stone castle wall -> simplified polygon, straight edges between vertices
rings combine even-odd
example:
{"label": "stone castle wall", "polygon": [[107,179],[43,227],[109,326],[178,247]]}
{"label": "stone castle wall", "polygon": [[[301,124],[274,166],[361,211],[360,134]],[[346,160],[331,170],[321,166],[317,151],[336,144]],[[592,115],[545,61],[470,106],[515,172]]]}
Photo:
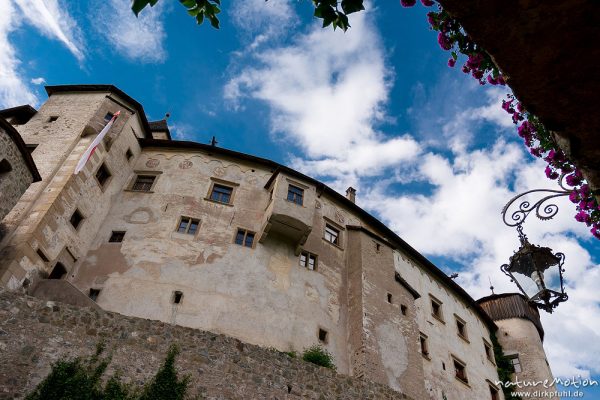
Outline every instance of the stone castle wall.
{"label": "stone castle wall", "polygon": [[384,385],[340,375],[330,370],[290,357],[286,354],[252,345],[221,335],[144,319],[129,317],[114,313],[50,302],[0,290],[0,395],[0,399],[23,398],[50,372],[51,364],[61,358],[91,355],[100,340],[105,340],[107,352],[113,355],[106,377],[119,370],[123,380],[138,385],[148,381],[160,367],[171,344],[178,344],[181,350],[176,363],[181,375],[191,375],[190,394],[209,399],[408,399],[411,398]]}

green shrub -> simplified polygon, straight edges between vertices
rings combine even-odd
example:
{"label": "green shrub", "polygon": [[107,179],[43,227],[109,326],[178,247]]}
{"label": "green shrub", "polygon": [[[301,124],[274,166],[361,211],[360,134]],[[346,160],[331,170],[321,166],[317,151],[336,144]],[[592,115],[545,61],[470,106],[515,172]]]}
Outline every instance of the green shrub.
{"label": "green shrub", "polygon": [[333,356],[325,349],[318,345],[314,345],[306,349],[305,349],[302,355],[302,360],[324,367],[334,370],[336,369]]}

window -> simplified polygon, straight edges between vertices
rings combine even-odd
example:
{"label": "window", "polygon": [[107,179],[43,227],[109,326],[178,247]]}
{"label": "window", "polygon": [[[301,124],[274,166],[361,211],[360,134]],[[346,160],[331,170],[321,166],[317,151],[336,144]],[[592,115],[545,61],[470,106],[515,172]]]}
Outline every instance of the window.
{"label": "window", "polygon": [[484,348],[487,359],[493,363],[494,364],[495,364],[494,355],[492,347],[488,342],[483,339]]}
{"label": "window", "polygon": [[78,209],[76,209],[70,218],[70,222],[72,226],[77,230],[84,218],[83,216]]}
{"label": "window", "polygon": [[49,261],[48,257],[46,256],[40,248],[38,248],[36,252],[38,255],[42,260],[42,261],[47,262]]}
{"label": "window", "polygon": [[324,239],[329,242],[333,244],[339,245],[339,230],[335,228],[328,224],[326,224],[325,228]]}
{"label": "window", "polygon": [[442,306],[442,302],[430,295],[431,301],[431,303],[432,315],[436,318],[443,322]]}
{"label": "window", "polygon": [[387,293],[387,302],[391,304],[392,302],[392,295],[391,293]]}
{"label": "window", "polygon": [[174,291],[173,294],[173,303],[176,304],[180,304],[182,300],[183,296],[183,292],[179,291]]}
{"label": "window", "polygon": [[457,331],[458,336],[465,340],[468,340],[466,325],[466,322],[459,317],[455,315]]}
{"label": "window", "polygon": [[255,234],[252,232],[239,228],[237,231],[236,237],[235,239],[235,243],[242,246],[252,248]]}
{"label": "window", "polygon": [[113,118],[114,114],[110,112],[106,112],[108,113],[104,116],[104,121],[107,122],[108,122]]}
{"label": "window", "polygon": [[419,337],[420,343],[421,354],[426,358],[429,359],[428,343],[427,338],[428,338],[426,334],[420,333],[420,339]]}
{"label": "window", "polygon": [[155,175],[137,175],[134,183],[132,186],[131,190],[138,191],[147,192],[151,191],[152,188],[154,184],[156,177]]}
{"label": "window", "polygon": [[376,252],[378,252],[379,253],[381,249],[381,244],[377,242],[373,242],[375,243]]}
{"label": "window", "polygon": [[520,361],[518,354],[514,354],[510,355],[507,355],[507,357],[510,361],[513,366],[514,370],[515,373],[519,373],[522,372],[522,369]]}
{"label": "window", "polygon": [[56,120],[60,117],[56,116],[50,116],[48,120],[46,121],[50,123],[57,121]]}
{"label": "window", "polygon": [[226,204],[230,204],[231,199],[234,188],[223,185],[214,183],[212,188],[210,196],[210,200]]}
{"label": "window", "polygon": [[300,256],[300,266],[304,267],[310,270],[315,271],[317,268],[317,256],[311,253],[304,251],[303,251]]}
{"label": "window", "polygon": [[328,332],[325,330],[319,327],[318,336],[319,341],[326,344],[328,339]]}
{"label": "window", "polygon": [[402,304],[400,307],[401,311],[401,314],[406,316],[407,314],[407,306],[406,306]]}
{"label": "window", "polygon": [[288,191],[287,200],[291,202],[295,203],[299,205],[303,205],[303,199],[304,189],[298,187],[290,184],[289,186],[288,184]]}
{"label": "window", "polygon": [[197,219],[192,218],[188,217],[181,217],[177,230],[177,232],[186,234],[195,235],[198,229],[198,228],[200,221]]}
{"label": "window", "polygon": [[455,372],[455,376],[456,378],[464,383],[468,383],[467,375],[466,370],[466,364],[463,362],[453,357],[453,361]]}
{"label": "window", "polygon": [[5,159],[2,159],[0,162],[0,174],[7,173],[11,171],[12,171],[12,167],[9,161]]}
{"label": "window", "polygon": [[487,385],[489,385],[490,395],[490,399],[493,400],[499,400],[499,393],[498,389],[494,387],[490,384]]}
{"label": "window", "polygon": [[34,150],[38,147],[38,144],[26,144],[26,147],[30,155],[31,154],[35,151]]}
{"label": "window", "polygon": [[64,278],[67,273],[66,269],[62,263],[58,262],[54,267],[48,278],[49,279],[60,279]]}
{"label": "window", "polygon": [[88,295],[91,300],[96,301],[100,293],[101,289],[97,289],[91,288],[89,289],[89,293]]}
{"label": "window", "polygon": [[98,169],[95,175],[96,178],[100,186],[100,187],[104,187],[105,183],[107,182],[111,175],[111,174],[103,162]]}
{"label": "window", "polygon": [[114,243],[119,243],[123,241],[126,231],[112,231],[112,233],[109,239],[109,242]]}
{"label": "window", "polygon": [[128,161],[133,157],[133,153],[132,153],[131,149],[128,148],[125,154],[126,160]]}

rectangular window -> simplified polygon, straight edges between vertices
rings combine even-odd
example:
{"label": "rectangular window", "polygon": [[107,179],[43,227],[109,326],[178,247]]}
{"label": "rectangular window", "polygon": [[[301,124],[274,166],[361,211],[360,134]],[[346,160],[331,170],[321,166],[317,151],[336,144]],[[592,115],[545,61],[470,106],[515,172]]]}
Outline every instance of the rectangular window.
{"label": "rectangular window", "polygon": [[421,353],[425,358],[429,359],[428,343],[427,338],[428,338],[426,334],[420,333],[420,343]]}
{"label": "rectangular window", "polygon": [[442,305],[442,302],[430,295],[431,303],[432,314],[433,316],[441,321],[443,321]]}
{"label": "rectangular window", "polygon": [[50,123],[57,121],[56,120],[60,117],[56,116],[50,116],[48,120],[46,121]]}
{"label": "rectangular window", "polygon": [[493,400],[499,400],[499,393],[498,389],[494,387],[491,385],[489,385],[490,395],[490,399]]}
{"label": "rectangular window", "polygon": [[317,269],[317,256],[311,253],[304,251],[303,251],[300,256],[300,266],[301,266],[313,271]]}
{"label": "rectangular window", "polygon": [[134,183],[132,186],[131,190],[137,191],[148,192],[151,190],[155,181],[156,177],[155,175],[137,175]]}
{"label": "rectangular window", "polygon": [[287,200],[291,202],[295,203],[299,205],[303,205],[303,199],[304,189],[298,187],[290,184],[289,186],[288,184],[288,191]]}
{"label": "rectangular window", "polygon": [[458,336],[465,340],[468,340],[466,325],[466,322],[459,317],[455,315],[457,331]]}
{"label": "rectangular window", "polygon": [[128,161],[133,157],[133,153],[132,153],[131,149],[128,148],[125,154],[126,160]]}
{"label": "rectangular window", "polygon": [[520,361],[518,354],[511,354],[513,355],[508,355],[505,357],[509,358],[510,361],[514,369],[515,374],[516,373],[518,373],[522,372],[522,369]]}
{"label": "rectangular window", "polygon": [[485,339],[483,341],[485,354],[488,360],[495,364],[494,355],[492,347]]}
{"label": "rectangular window", "polygon": [[48,258],[39,247],[36,252],[37,252],[38,256],[45,262],[49,262],[49,260]]}
{"label": "rectangular window", "polygon": [[177,230],[177,232],[186,234],[195,235],[198,229],[199,224],[200,220],[188,217],[181,217]]}
{"label": "rectangular window", "polygon": [[455,372],[455,376],[456,378],[464,383],[468,383],[468,381],[466,369],[466,364],[463,362],[453,357],[453,361]]}
{"label": "rectangular window", "polygon": [[109,239],[109,242],[114,243],[119,243],[123,241],[126,231],[112,231],[112,233]]}
{"label": "rectangular window", "polygon": [[104,163],[102,163],[96,172],[95,176],[100,186],[100,187],[104,187],[105,183],[107,182],[111,175]]}
{"label": "rectangular window", "polygon": [[104,121],[107,122],[108,122],[113,118],[114,114],[110,112],[107,112],[105,116],[104,117]]}
{"label": "rectangular window", "polygon": [[252,232],[239,228],[236,234],[235,243],[242,246],[252,248],[255,234]]}
{"label": "rectangular window", "polygon": [[214,183],[212,189],[210,196],[210,199],[214,201],[226,204],[230,204],[231,199],[234,188],[223,185]]}
{"label": "rectangular window", "polygon": [[91,288],[89,290],[89,295],[88,295],[91,300],[96,301],[100,293],[101,289],[97,289]]}
{"label": "rectangular window", "polygon": [[407,306],[403,305],[400,306],[401,310],[401,314],[406,316],[407,314]]}
{"label": "rectangular window", "polygon": [[173,297],[172,299],[174,304],[180,304],[182,300],[183,296],[183,292],[181,291],[174,291],[173,293]]}
{"label": "rectangular window", "polygon": [[72,226],[77,230],[84,218],[83,216],[78,209],[76,209],[70,218],[70,222]]}
{"label": "rectangular window", "polygon": [[334,244],[339,245],[339,230],[335,228],[328,224],[326,224],[325,228],[324,239],[329,242]]}
{"label": "rectangular window", "polygon": [[328,340],[328,332],[325,330],[319,327],[318,336],[319,341],[326,344]]}

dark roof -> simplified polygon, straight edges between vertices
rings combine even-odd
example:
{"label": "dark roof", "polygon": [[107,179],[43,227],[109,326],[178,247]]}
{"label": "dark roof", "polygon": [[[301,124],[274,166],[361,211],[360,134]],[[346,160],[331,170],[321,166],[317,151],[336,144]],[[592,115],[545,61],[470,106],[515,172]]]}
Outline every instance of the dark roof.
{"label": "dark roof", "polygon": [[210,145],[194,142],[151,139],[139,139],[141,148],[166,147],[182,149],[193,149],[248,161],[270,168],[274,171],[278,170],[282,172],[299,178],[315,185],[318,193],[325,193],[357,214],[371,226],[379,231],[397,246],[437,277],[450,289],[466,302],[488,325],[493,330],[498,328],[490,317],[468,293],[426,258],[402,239],[383,223],[338,192],[317,180],[271,160]]}
{"label": "dark roof", "polygon": [[543,342],[544,332],[540,319],[539,312],[535,306],[531,305],[523,295],[519,293],[504,293],[502,294],[495,294],[481,298],[477,302],[494,321],[513,318],[519,318],[526,319],[532,322],[536,328]]}
{"label": "dark roof", "polygon": [[171,140],[171,136],[170,131],[168,127],[167,121],[168,120],[164,119],[163,120],[155,121],[149,121],[150,130],[153,132],[166,132],[168,139]]}
{"label": "dark roof", "polygon": [[21,105],[14,107],[0,110],[0,117],[5,119],[14,118],[15,122],[20,125],[28,122],[31,118],[31,117],[37,113],[36,109],[29,105]]}
{"label": "dark roof", "polygon": [[150,137],[151,128],[150,127],[142,105],[114,85],[82,84],[76,85],[67,85],[45,86],[46,91],[49,96],[55,93],[82,92],[110,92],[115,94],[131,105],[138,114],[142,123],[144,130],[145,137]]}
{"label": "dark roof", "polygon": [[41,176],[40,176],[32,157],[23,140],[18,132],[11,124],[7,122],[4,118],[0,117],[0,127],[10,136],[13,141],[17,146],[23,157],[28,168],[31,173],[33,178],[33,182],[37,182],[42,180]]}

